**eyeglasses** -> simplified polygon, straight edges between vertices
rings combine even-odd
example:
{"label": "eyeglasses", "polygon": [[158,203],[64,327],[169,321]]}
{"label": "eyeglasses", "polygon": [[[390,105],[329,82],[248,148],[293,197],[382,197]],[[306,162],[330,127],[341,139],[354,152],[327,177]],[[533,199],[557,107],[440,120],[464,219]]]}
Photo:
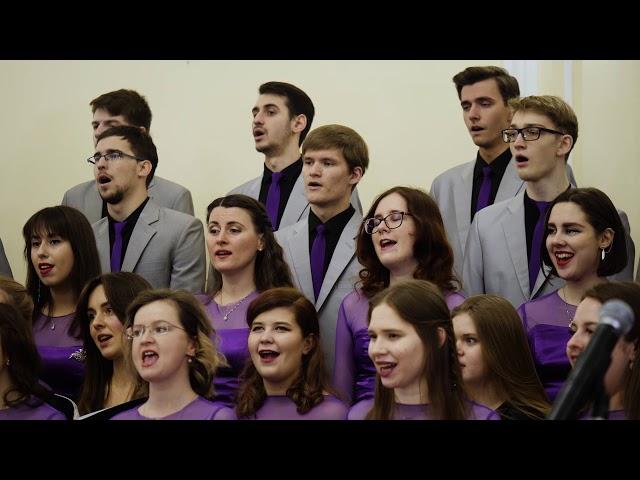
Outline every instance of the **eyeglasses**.
{"label": "eyeglasses", "polygon": [[527,127],[519,129],[511,128],[502,130],[502,135],[504,143],[512,143],[516,141],[518,135],[522,134],[524,141],[530,141],[537,140],[540,136],[540,132],[545,132],[562,135],[566,135],[564,133],[554,130],[541,127]]}
{"label": "eyeglasses", "polygon": [[96,153],[92,156],[87,159],[87,162],[91,164],[97,164],[100,160],[103,156],[107,162],[112,162],[126,157],[134,159],[138,161],[143,161],[144,159],[139,158],[129,154],[117,150],[102,155],[98,153]]}
{"label": "eyeglasses", "polygon": [[376,232],[379,226],[383,221],[389,229],[395,229],[401,226],[404,216],[412,216],[412,214],[405,212],[400,211],[398,212],[393,212],[389,214],[383,218],[377,218],[377,217],[366,219],[364,222],[364,229],[367,234],[372,234]]}
{"label": "eyeglasses", "polygon": [[126,335],[129,340],[138,339],[143,337],[148,328],[150,333],[154,338],[160,336],[165,335],[175,329],[186,331],[184,328],[162,321],[157,321],[152,323],[149,327],[145,327],[144,325],[135,325],[126,329]]}

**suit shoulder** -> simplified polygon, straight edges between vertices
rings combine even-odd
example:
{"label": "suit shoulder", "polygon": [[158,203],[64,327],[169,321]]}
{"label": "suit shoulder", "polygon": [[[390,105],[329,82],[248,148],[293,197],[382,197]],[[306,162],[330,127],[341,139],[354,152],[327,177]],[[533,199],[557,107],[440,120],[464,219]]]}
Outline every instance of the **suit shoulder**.
{"label": "suit shoulder", "polygon": [[83,182],[69,189],[65,193],[65,195],[82,195],[91,190],[95,188],[95,183],[94,179],[89,181]]}
{"label": "suit shoulder", "polygon": [[190,192],[187,188],[175,182],[165,179],[161,177],[154,177],[155,181],[154,187],[165,192],[170,192],[178,195],[185,192]]}
{"label": "suit shoulder", "polygon": [[245,194],[251,187],[251,186],[256,183],[254,182],[261,181],[262,177],[263,176],[258,176],[234,188],[230,191],[229,191],[228,195],[235,194]]}
{"label": "suit shoulder", "polygon": [[471,165],[473,165],[473,161],[457,165],[448,169],[441,173],[434,179],[433,184],[440,183],[449,179],[455,179],[465,170]]}
{"label": "suit shoulder", "polygon": [[190,225],[196,223],[202,225],[202,223],[200,219],[176,210],[171,209],[164,207],[156,206],[159,210],[161,218],[163,218],[167,221],[171,223],[171,225]]}

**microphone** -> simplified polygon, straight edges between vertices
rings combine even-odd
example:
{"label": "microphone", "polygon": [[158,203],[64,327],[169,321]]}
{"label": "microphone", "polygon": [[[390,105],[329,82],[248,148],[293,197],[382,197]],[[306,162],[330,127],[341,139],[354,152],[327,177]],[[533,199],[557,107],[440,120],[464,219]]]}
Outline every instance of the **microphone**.
{"label": "microphone", "polygon": [[579,357],[574,368],[559,393],[547,418],[549,420],[575,419],[578,408],[583,407],[592,394],[600,388],[602,381],[611,361],[611,353],[619,338],[627,334],[634,325],[634,313],[627,303],[617,299],[613,299],[604,303],[601,309],[599,317],[599,324],[586,349]]}

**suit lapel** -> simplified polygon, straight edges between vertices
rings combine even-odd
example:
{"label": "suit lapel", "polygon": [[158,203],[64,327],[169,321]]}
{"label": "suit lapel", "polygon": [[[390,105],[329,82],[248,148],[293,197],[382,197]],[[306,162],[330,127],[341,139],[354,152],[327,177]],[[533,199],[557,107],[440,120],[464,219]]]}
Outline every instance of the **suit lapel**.
{"label": "suit lapel", "polygon": [[94,230],[102,271],[105,273],[111,271],[110,262],[110,244],[109,237],[108,218],[104,217],[94,224]]}
{"label": "suit lapel", "polygon": [[307,199],[304,192],[304,183],[302,174],[300,174],[295,183],[288,200],[280,222],[280,226],[285,226],[294,224],[298,222],[309,207]]}
{"label": "suit lapel", "polygon": [[505,235],[505,241],[523,294],[525,298],[530,298],[529,287],[526,234],[524,222],[524,210],[523,195],[518,194],[508,205],[508,213],[501,223],[503,231]]}
{"label": "suit lapel", "polygon": [[461,176],[454,179],[453,190],[453,197],[455,205],[457,228],[459,233],[458,237],[461,244],[461,252],[465,251],[467,237],[471,221],[470,212],[471,206],[472,188],[468,188],[473,185],[473,178],[474,162],[471,162],[463,172]]}
{"label": "suit lapel", "polygon": [[159,207],[153,203],[150,199],[140,215],[130,238],[126,251],[122,266],[122,271],[128,271],[133,272],[144,250],[151,239],[158,232],[154,225],[159,219]]}
{"label": "suit lapel", "polygon": [[310,264],[309,243],[308,221],[303,221],[294,226],[291,236],[287,243],[287,248],[292,261],[289,266],[295,270],[294,275],[298,280],[298,287],[305,296],[313,302],[314,297],[313,284]]}
{"label": "suit lapel", "polygon": [[345,227],[341,235],[324,278],[323,282],[316,304],[316,310],[319,311],[326,300],[337,281],[351,260],[355,255],[355,240],[361,220],[361,216],[355,211],[350,220]]}
{"label": "suit lapel", "polygon": [[509,162],[503,176],[496,194],[495,203],[515,197],[523,188],[525,182],[519,178],[515,164],[515,160],[513,157]]}

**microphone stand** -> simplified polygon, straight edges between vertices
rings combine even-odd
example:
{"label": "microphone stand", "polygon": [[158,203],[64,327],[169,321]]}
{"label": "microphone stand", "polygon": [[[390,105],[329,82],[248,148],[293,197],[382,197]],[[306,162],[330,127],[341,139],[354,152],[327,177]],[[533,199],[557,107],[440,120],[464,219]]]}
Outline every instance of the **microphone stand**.
{"label": "microphone stand", "polygon": [[594,396],[593,405],[590,419],[595,420],[607,420],[609,416],[609,398],[604,389],[603,381],[599,381],[595,389]]}

